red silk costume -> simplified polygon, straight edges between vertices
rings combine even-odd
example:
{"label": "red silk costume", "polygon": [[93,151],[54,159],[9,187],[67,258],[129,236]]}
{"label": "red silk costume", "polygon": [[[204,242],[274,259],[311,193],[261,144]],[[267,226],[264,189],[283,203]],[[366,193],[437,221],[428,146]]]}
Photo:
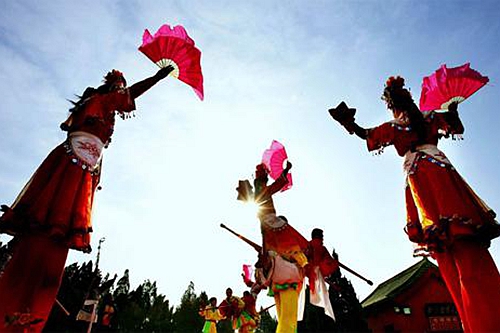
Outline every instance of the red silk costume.
{"label": "red silk costume", "polygon": [[78,110],[73,112],[67,122],[69,126],[68,139],[53,150],[43,162],[10,208],[0,218],[0,231],[14,235],[34,231],[40,231],[66,243],[69,248],[90,252],[90,232],[92,231],[91,216],[94,193],[99,182],[100,166],[91,172],[91,166],[77,156],[69,139],[73,133],[84,132],[96,136],[105,145],[109,142],[113,131],[115,120],[115,111],[128,112],[135,109],[135,105],[126,89],[105,94],[98,94],[91,96],[87,102]]}
{"label": "red silk costume", "polygon": [[334,259],[323,244],[323,240],[320,238],[313,238],[309,243],[309,247],[307,253],[308,260],[311,266],[318,266],[323,277],[328,277],[334,272],[339,269],[339,265],[338,260]]}
{"label": "red silk costume", "polygon": [[240,317],[245,305],[241,298],[234,296],[229,296],[221,302],[219,306],[219,310],[222,316],[230,320],[233,330],[239,329],[242,323]]}
{"label": "red silk costume", "polygon": [[406,172],[406,187],[405,191],[407,215],[407,224],[406,231],[411,241],[417,243],[419,247],[418,252],[430,253],[438,262],[440,271],[456,304],[466,332],[485,332],[500,331],[500,319],[497,308],[500,303],[500,276],[497,268],[487,249],[492,239],[500,236],[500,228],[495,219],[495,214],[474,192],[458,173],[445,156],[436,146],[441,135],[445,136],[463,133],[463,127],[456,113],[439,113],[431,112],[424,117],[425,143],[415,146],[418,136],[408,125],[408,121],[402,117],[367,131],[367,143],[369,151],[379,149],[389,145],[394,145],[399,155],[405,157],[404,168]]}
{"label": "red silk costume", "polygon": [[90,252],[91,215],[94,193],[99,182],[101,149],[109,143],[115,122],[115,111],[128,112],[135,109],[134,101],[130,96],[128,88],[104,94],[97,93],[89,97],[79,108],[74,110],[64,124],[68,132],[68,139],[53,150],[39,167],[10,208],[3,207],[4,213],[0,218],[0,232],[9,234],[19,238],[12,258],[0,279],[0,331],[22,332],[25,326],[13,324],[4,328],[4,318],[17,313],[29,313],[33,317],[41,320],[40,324],[31,326],[30,330],[41,331],[49,314],[58,290],[69,248]]}
{"label": "red silk costume", "polygon": [[310,299],[310,303],[324,309],[326,314],[335,320],[335,316],[331,304],[327,285],[325,279],[339,269],[339,265],[338,260],[334,259],[323,244],[323,238],[314,238],[314,235],[310,242],[307,252],[308,264],[306,273],[309,279]]}
{"label": "red silk costume", "polygon": [[440,133],[451,134],[463,134],[463,128],[457,119],[452,119],[452,114],[432,112],[425,117],[426,140],[425,144],[415,147],[415,151],[411,151],[412,144],[417,140],[416,134],[402,121],[395,120],[368,130],[367,144],[370,151],[382,148],[390,144],[394,145],[399,155],[405,157],[404,168],[407,174],[405,191],[407,214],[407,231],[411,241],[419,243],[421,250],[430,252],[439,251],[451,244],[458,238],[471,238],[486,244],[492,239],[500,235],[500,227],[494,218],[495,214],[474,192],[453,167],[444,154],[436,148]]}

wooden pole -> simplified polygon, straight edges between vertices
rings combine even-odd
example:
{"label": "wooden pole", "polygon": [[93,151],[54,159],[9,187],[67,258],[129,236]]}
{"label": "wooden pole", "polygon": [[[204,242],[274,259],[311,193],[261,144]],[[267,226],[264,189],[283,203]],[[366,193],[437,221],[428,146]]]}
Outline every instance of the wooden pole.
{"label": "wooden pole", "polygon": [[[225,225],[221,223],[220,226],[221,227],[227,230],[251,246],[257,251],[260,252],[262,249],[262,247],[254,242],[234,231],[229,228]],[[352,274],[368,283],[370,286],[373,285],[372,281],[364,277],[350,268],[340,262],[338,262],[339,266]]]}
{"label": "wooden pole", "polygon": [[70,313],[56,298],[55,302],[68,317],[70,314]]}

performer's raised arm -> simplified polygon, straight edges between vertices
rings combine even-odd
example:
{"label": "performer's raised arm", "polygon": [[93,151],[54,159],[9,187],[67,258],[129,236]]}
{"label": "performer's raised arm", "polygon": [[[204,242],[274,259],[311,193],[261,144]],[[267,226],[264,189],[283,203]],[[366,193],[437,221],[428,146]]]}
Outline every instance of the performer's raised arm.
{"label": "performer's raised arm", "polygon": [[447,122],[449,126],[449,130],[451,134],[463,134],[465,130],[458,113],[458,103],[454,102],[448,106],[448,112],[443,113]]}
{"label": "performer's raised arm", "polygon": [[287,164],[280,177],[275,180],[272,184],[268,186],[267,190],[267,194],[271,196],[281,190],[284,186],[288,184],[288,181],[287,176],[292,166],[291,162],[287,161]]}
{"label": "performer's raised arm", "polygon": [[154,75],[150,77],[136,83],[129,87],[130,96],[134,99],[141,95],[161,80],[167,77],[174,69],[173,65],[169,65],[168,67],[162,68]]}

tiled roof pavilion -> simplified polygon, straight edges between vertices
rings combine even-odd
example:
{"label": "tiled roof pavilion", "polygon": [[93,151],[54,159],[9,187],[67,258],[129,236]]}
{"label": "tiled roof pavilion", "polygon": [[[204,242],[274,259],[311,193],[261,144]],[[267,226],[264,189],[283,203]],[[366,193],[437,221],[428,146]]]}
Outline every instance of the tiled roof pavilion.
{"label": "tiled roof pavilion", "polygon": [[437,269],[437,266],[424,257],[423,259],[412,266],[379,285],[361,304],[365,309],[374,305],[393,299],[408,288],[421,276],[429,269],[432,268]]}

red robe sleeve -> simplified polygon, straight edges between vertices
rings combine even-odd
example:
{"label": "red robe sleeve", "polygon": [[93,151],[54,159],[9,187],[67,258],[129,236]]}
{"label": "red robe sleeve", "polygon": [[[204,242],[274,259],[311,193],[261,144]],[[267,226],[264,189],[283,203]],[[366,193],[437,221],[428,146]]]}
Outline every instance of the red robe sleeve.
{"label": "red robe sleeve", "polygon": [[288,180],[287,177],[282,174],[282,175],[275,180],[272,184],[267,187],[266,192],[267,195],[271,196],[281,190],[284,186],[288,184]]}
{"label": "red robe sleeve", "polygon": [[459,135],[464,133],[464,128],[458,115],[458,113],[453,113],[449,112],[439,113],[434,112],[430,115],[433,126],[437,127],[437,131],[446,136],[450,135]]}
{"label": "red robe sleeve", "polygon": [[369,151],[378,150],[390,145],[393,143],[395,133],[393,123],[388,122],[374,128],[368,129],[366,143],[367,141],[367,147]]}
{"label": "red robe sleeve", "polygon": [[327,277],[339,269],[338,260],[334,259],[330,254],[320,239],[314,239],[309,242],[308,254],[308,258],[310,262],[313,266],[318,266],[323,277]]}

